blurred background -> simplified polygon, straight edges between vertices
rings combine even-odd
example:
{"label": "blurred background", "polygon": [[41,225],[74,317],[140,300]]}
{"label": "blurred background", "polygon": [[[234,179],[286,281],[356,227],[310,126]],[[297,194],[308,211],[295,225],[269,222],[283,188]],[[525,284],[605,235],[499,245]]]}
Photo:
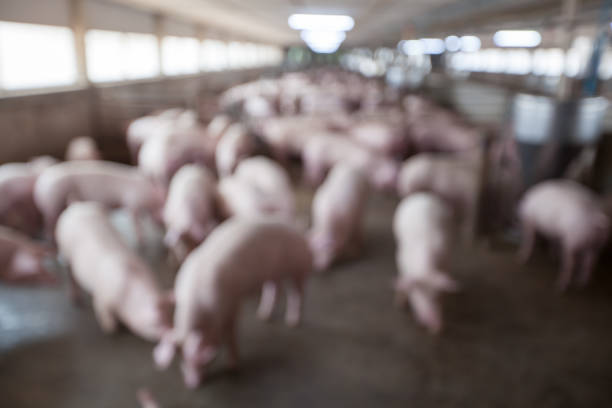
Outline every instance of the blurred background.
{"label": "blurred background", "polygon": [[[518,264],[515,248],[522,243],[516,208],[524,192],[545,179],[566,177],[588,188],[580,191],[592,201],[575,225],[600,228],[588,219],[594,207],[612,217],[612,0],[0,0],[0,165],[10,166],[45,154],[61,160],[71,142],[86,135],[97,159],[136,165],[153,181],[137,155],[147,138],[162,140],[162,148],[181,157],[180,165],[198,163],[220,177],[217,142],[234,136],[235,161],[261,154],[274,159],[287,174],[290,195],[295,194],[296,219],[308,226],[313,197],[328,170],[354,153],[373,189],[363,218],[365,243],[356,261],[335,264],[331,273],[311,279],[303,327],[295,331],[255,321],[252,304],[240,328],[246,364],[239,374],[219,370],[202,389],[186,393],[177,368],[161,374],[153,369],[150,344],[129,335],[103,336],[89,308],[73,308],[66,294],[67,279],[57,288],[0,286],[0,405],[10,407],[77,407],[136,406],[135,390],[148,386],[164,406],[248,406],[525,407],[612,407],[612,371],[607,364],[612,353],[611,239],[587,243],[579,250],[600,252],[592,285],[560,295],[551,286],[562,256],[554,243],[525,267]],[[456,160],[445,187],[468,195],[470,237],[452,240],[449,263],[463,290],[445,299],[445,333],[433,337],[393,304],[393,282],[398,272],[392,223],[402,193],[397,181],[409,161],[424,157]],[[168,289],[178,265],[168,266],[161,227],[146,223],[145,246],[140,248],[130,229],[129,214],[121,213],[115,223]],[[309,185],[307,142],[320,134],[335,141],[315,152],[321,156],[339,149]],[[165,189],[178,167],[169,153],[164,164]],[[31,173],[26,196],[36,213],[32,193],[38,172]],[[470,190],[451,181],[467,168]],[[559,200],[543,199],[540,203],[543,215],[572,193]],[[19,221],[21,201],[6,213]],[[34,231],[29,238],[41,238],[42,218]]]}

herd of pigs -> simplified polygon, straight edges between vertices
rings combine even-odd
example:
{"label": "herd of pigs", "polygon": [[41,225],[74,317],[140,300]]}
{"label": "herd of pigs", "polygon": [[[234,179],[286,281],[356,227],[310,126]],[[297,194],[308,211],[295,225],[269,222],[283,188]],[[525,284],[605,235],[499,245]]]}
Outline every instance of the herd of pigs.
{"label": "herd of pigs", "polygon": [[[158,342],[152,355],[158,368],[168,367],[178,349],[181,353],[184,381],[189,388],[200,385],[207,367],[226,345],[231,365],[238,364],[236,321],[242,301],[255,292],[262,292],[257,316],[267,320],[271,316],[280,284],[286,286],[286,324],[297,325],[300,319],[304,286],[312,271],[326,271],[337,261],[358,258],[363,252],[363,223],[370,191],[397,195],[400,200],[393,219],[398,275],[395,286],[397,304],[410,306],[417,321],[434,334],[442,329],[441,293],[458,290],[459,285],[448,273],[449,251],[461,240],[472,241],[483,212],[511,201],[522,227],[521,259],[528,260],[538,234],[560,244],[563,259],[557,285],[562,291],[570,284],[574,270],[579,270],[578,283],[586,283],[609,234],[610,220],[604,200],[583,186],[569,180],[548,180],[528,189],[518,203],[513,145],[505,138],[492,138],[454,113],[419,96],[398,94],[374,81],[343,71],[317,71],[293,73],[234,86],[219,96],[216,116],[205,123],[191,110],[170,109],[133,120],[127,130],[127,144],[135,166],[104,161],[92,138],[77,138],[70,143],[63,163],[44,155],[27,162],[0,165],[0,278],[15,282],[54,282],[58,279],[48,268],[48,258],[56,256],[68,266],[72,299],[78,301],[83,291],[91,295],[94,313],[104,333],[114,332],[120,323],[143,339]],[[125,242],[109,220],[109,211],[120,207],[131,214],[136,238],[142,243],[142,218],[146,216],[164,226],[168,261],[179,267],[172,291],[163,291],[145,260]],[[309,227],[298,221],[293,181],[299,178],[315,189]],[[301,162],[301,174],[296,177],[296,162]]]}

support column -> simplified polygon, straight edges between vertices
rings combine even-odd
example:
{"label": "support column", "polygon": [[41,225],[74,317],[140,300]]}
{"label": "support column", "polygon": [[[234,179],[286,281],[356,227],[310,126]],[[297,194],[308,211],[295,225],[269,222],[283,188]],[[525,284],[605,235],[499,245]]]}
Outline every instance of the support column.
{"label": "support column", "polygon": [[88,86],[90,83],[87,74],[87,64],[86,53],[85,36],[86,32],[85,21],[84,0],[70,0],[70,25],[73,31],[76,62],[77,68],[77,84],[83,86]]}

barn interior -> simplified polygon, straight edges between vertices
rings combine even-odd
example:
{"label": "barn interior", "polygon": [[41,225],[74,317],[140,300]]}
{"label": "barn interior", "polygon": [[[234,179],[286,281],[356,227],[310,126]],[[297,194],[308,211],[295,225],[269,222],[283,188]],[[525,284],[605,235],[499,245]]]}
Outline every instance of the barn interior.
{"label": "barn interior", "polygon": [[[606,364],[612,352],[612,113],[608,105],[612,92],[612,3],[608,0],[174,0],[0,0],[0,402],[5,407],[232,407],[386,406],[441,407],[606,407],[612,405],[612,371]],[[118,163],[164,194],[160,212],[168,207],[177,175],[187,166],[202,167],[213,176],[216,228],[204,239],[168,244],[170,221],[150,213],[138,219],[126,204],[107,203],[105,222],[120,236],[120,247],[143,262],[163,292],[172,289],[194,255],[228,222],[251,217],[258,199],[221,190],[222,179],[236,178],[241,164],[256,156],[266,157],[287,175],[292,204],[291,221],[311,246],[315,269],[307,276],[301,324],[294,328],[284,324],[285,290],[280,290],[279,308],[268,323],[257,318],[258,286],[240,309],[237,332],[240,363],[235,369],[224,351],[197,387],[187,387],[180,361],[161,371],[154,360],[155,341],[138,336],[121,321],[115,333],[105,333],[90,299],[95,289],[77,306],[72,295],[75,265],[44,208],[55,187],[39,194],[45,173],[65,164],[98,161]],[[419,314],[417,300],[399,305],[398,277],[406,275],[401,255],[429,243],[430,234],[413,234],[411,242],[400,241],[410,226],[397,227],[399,208],[410,199],[423,194],[449,210],[452,227],[445,234],[444,270],[458,287],[431,295],[443,316],[441,327]],[[328,206],[342,210],[345,197],[329,193],[333,171],[345,164],[368,184],[358,216],[346,222],[363,236],[355,254],[339,254],[324,267],[318,268],[316,199],[328,192]],[[529,235],[525,201],[551,179],[561,192],[536,202],[538,212],[562,232],[539,231],[531,259],[524,259]],[[407,166],[421,158],[459,162],[432,187],[437,168],[427,166],[410,187]],[[67,196],[57,225],[75,201],[99,201],[80,191]],[[30,248],[43,248],[38,276],[30,271]],[[263,190],[261,219],[281,200]],[[182,149],[180,158],[150,154],[165,139],[164,152]],[[18,164],[27,167],[29,180],[11,184]],[[75,224],[85,241],[96,235],[95,227]],[[563,279],[569,263],[582,273],[573,283]],[[592,230],[594,235],[576,245],[576,260],[567,246]],[[91,271],[101,271],[105,257],[90,256]],[[102,191],[111,187],[93,180],[87,186]],[[54,163],[35,171],[40,156]],[[86,138],[85,148],[73,150],[73,142]],[[467,170],[468,185],[453,181]],[[256,274],[262,267],[252,263],[242,266]],[[12,198],[26,193],[27,204]],[[185,301],[174,290],[175,304]]]}

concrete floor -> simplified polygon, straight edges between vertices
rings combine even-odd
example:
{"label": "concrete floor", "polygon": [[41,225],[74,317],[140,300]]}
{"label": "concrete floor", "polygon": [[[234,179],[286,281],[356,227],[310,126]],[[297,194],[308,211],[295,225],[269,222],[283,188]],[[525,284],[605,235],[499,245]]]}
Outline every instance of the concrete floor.
{"label": "concrete floor", "polygon": [[148,387],[162,407],[376,407],[611,407],[612,400],[612,279],[601,266],[592,285],[585,290],[572,290],[561,297],[552,289],[556,268],[553,261],[541,255],[524,268],[518,267],[511,247],[456,249],[453,274],[462,282],[463,292],[445,298],[446,331],[434,338],[417,326],[409,313],[394,308],[391,283],[396,271],[394,261],[394,245],[390,226],[395,201],[378,196],[371,201],[367,224],[367,248],[361,259],[339,265],[326,275],[316,276],[309,282],[303,326],[292,330],[283,325],[280,312],[273,323],[263,323],[254,318],[255,301],[246,304],[239,329],[243,368],[236,374],[226,371],[223,359],[215,363],[207,383],[196,391],[185,390],[177,365],[165,372],[154,371],[151,357],[152,345],[123,332],[113,336],[102,336],[90,307],[74,308],[68,299],[66,282],[59,288],[27,288],[0,286],[0,407],[137,407],[135,392],[139,387]]}

